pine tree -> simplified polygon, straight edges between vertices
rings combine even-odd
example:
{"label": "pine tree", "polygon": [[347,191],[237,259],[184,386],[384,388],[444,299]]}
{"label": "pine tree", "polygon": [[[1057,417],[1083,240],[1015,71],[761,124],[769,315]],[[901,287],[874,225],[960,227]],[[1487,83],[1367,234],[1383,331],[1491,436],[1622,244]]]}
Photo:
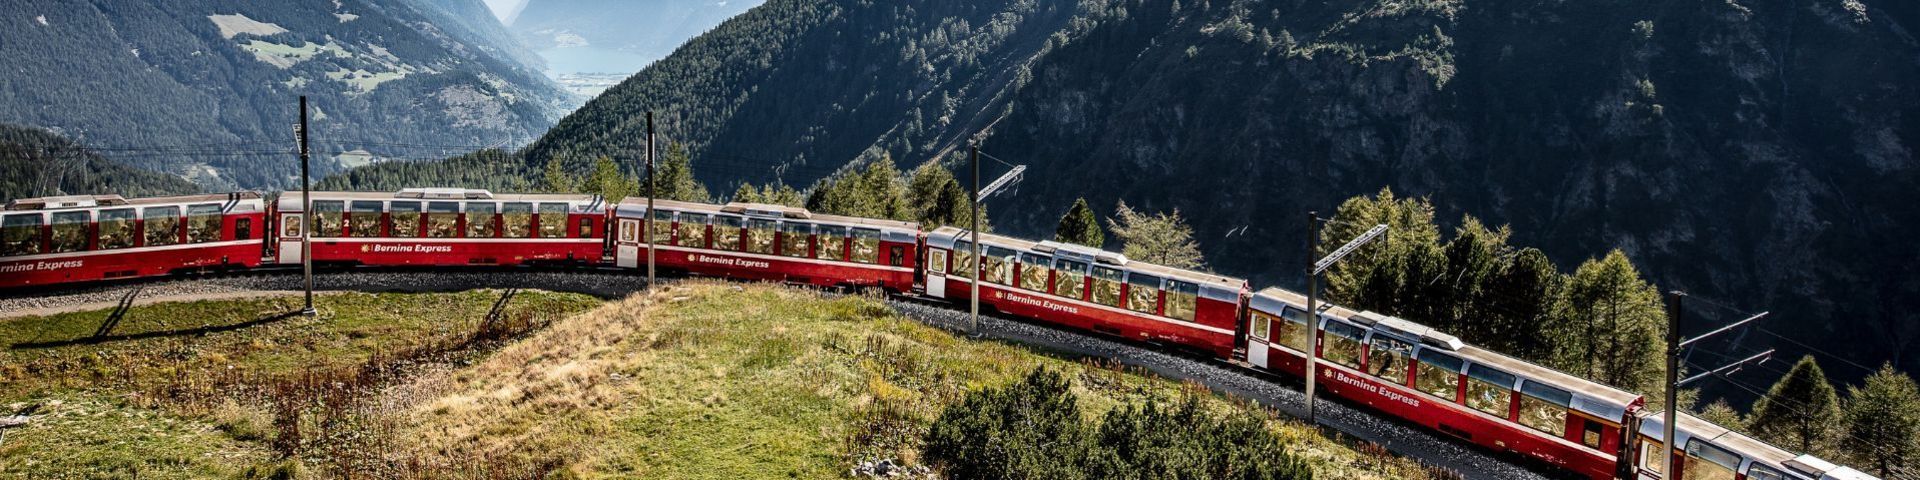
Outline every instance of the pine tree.
{"label": "pine tree", "polygon": [[1810,355],[1804,357],[1756,403],[1749,426],[1759,438],[1797,451],[1825,455],[1836,433],[1835,427],[1841,418],[1840,403],[1837,392],[1815,360]]}
{"label": "pine tree", "polygon": [[1476,218],[1466,216],[1454,236],[1442,249],[1446,264],[1446,273],[1440,283],[1445,289],[1436,292],[1436,300],[1444,302],[1445,315],[1431,320],[1434,327],[1452,331],[1471,342],[1488,344],[1505,342],[1495,341],[1497,328],[1502,322],[1497,313],[1489,309],[1490,301],[1497,293],[1489,290],[1489,284],[1494,276],[1499,273],[1512,248],[1506,244],[1511,234],[1510,228],[1489,229]]}
{"label": "pine tree", "polygon": [[566,172],[562,161],[558,158],[551,158],[545,162],[542,191],[553,193],[577,193],[577,187],[575,179]]}
{"label": "pine tree", "polygon": [[1097,218],[1083,197],[1076,200],[1070,209],[1060,219],[1056,228],[1055,241],[1079,244],[1096,248],[1101,248],[1105,241],[1105,234],[1100,226]]}
{"label": "pine tree", "polygon": [[913,211],[907,200],[908,190],[890,158],[883,156],[857,172],[847,172],[817,182],[805,200],[806,208],[812,211],[830,214],[901,220],[911,220]]}
{"label": "pine tree", "polygon": [[763,186],[758,196],[761,203],[780,205],[792,207],[800,207],[804,206],[805,198],[798,191],[783,182],[778,181]]}
{"label": "pine tree", "polygon": [[1735,431],[1746,431],[1746,422],[1738,411],[1733,408],[1723,400],[1716,400],[1698,413],[1699,417],[1717,425],[1725,427]]}
{"label": "pine tree", "polygon": [[1122,253],[1132,260],[1178,268],[1198,269],[1204,267],[1204,260],[1196,242],[1192,237],[1192,230],[1181,217],[1177,209],[1169,214],[1147,214],[1136,211],[1121,200],[1116,208],[1116,217],[1109,220],[1114,235],[1124,243]]}
{"label": "pine tree", "polygon": [[1327,294],[1334,302],[1355,308],[1375,311],[1423,322],[1432,322],[1446,316],[1445,301],[1436,297],[1446,293],[1444,283],[1446,263],[1431,203],[1423,198],[1398,198],[1390,189],[1384,188],[1373,197],[1353,197],[1342,203],[1334,215],[1339,221],[1324,224],[1321,235],[1322,256],[1378,224],[1387,224],[1389,229],[1383,237],[1351,254],[1326,272]]}
{"label": "pine tree", "polygon": [[1484,302],[1488,325],[1482,328],[1480,344],[1493,350],[1503,352],[1536,362],[1544,362],[1549,355],[1548,331],[1553,310],[1563,292],[1562,287],[1566,280],[1543,251],[1533,248],[1524,248],[1510,255],[1503,261],[1499,271],[1489,280]]}
{"label": "pine tree", "polygon": [[616,203],[625,198],[632,195],[640,189],[639,180],[634,176],[625,174],[611,158],[603,156],[596,159],[593,170],[581,186],[581,192],[601,195],[608,203]]}
{"label": "pine tree", "polygon": [[[953,226],[961,228],[971,228],[971,198],[955,177],[944,167],[930,163],[916,169],[907,191],[908,201],[916,211],[914,219],[928,229],[944,226]],[[982,212],[981,231],[991,231],[983,206]]]}
{"label": "pine tree", "polygon": [[1846,432],[1841,445],[1856,461],[1884,478],[1893,478],[1895,472],[1909,472],[1920,468],[1920,390],[1911,377],[1895,371],[1890,363],[1867,378],[1863,387],[1849,387],[1843,422]]}
{"label": "pine tree", "polygon": [[707,202],[710,198],[707,189],[694,176],[688,151],[683,145],[676,141],[669,144],[661,163],[656,166],[656,179],[655,187],[658,193],[655,198],[693,202]]}
{"label": "pine tree", "polygon": [[732,202],[755,203],[764,203],[760,195],[760,191],[753,186],[750,182],[742,182],[736,189],[730,200]]}
{"label": "pine tree", "polygon": [[1554,320],[1558,333],[1550,336],[1554,341],[1554,366],[1590,379],[1631,391],[1656,392],[1663,388],[1659,382],[1665,367],[1661,355],[1666,323],[1664,308],[1657,287],[1643,280],[1622,251],[1614,250],[1601,259],[1590,259],[1582,264],[1570,279]]}

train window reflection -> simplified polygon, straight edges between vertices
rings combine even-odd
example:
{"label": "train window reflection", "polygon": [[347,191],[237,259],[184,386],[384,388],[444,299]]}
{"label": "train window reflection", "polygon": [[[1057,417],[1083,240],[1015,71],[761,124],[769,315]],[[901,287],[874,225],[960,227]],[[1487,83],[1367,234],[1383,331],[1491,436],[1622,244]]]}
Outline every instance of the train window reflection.
{"label": "train window reflection", "polygon": [[1459,390],[1459,374],[1463,369],[1464,363],[1460,358],[1423,348],[1417,355],[1418,363],[1416,374],[1416,389],[1448,401],[1454,401]]}
{"label": "train window reflection", "polygon": [[1509,410],[1511,403],[1511,390],[1516,378],[1510,374],[1481,365],[1475,364],[1468,369],[1468,380],[1466,402],[1468,406],[1486,413],[1502,418],[1509,418]]}
{"label": "train window reflection", "polygon": [[950,273],[955,276],[965,278],[971,278],[977,273],[978,269],[973,261],[973,244],[963,241],[956,241],[952,250],[953,259]]}
{"label": "train window reflection", "polygon": [[[146,246],[158,246],[173,245],[179,243],[180,230],[182,226],[179,207],[153,207],[144,209],[142,213],[145,232],[144,237]],[[338,236],[338,213],[334,217],[335,236]]]}
{"label": "train window reflection", "polygon": [[1571,404],[1571,393],[1565,390],[1529,380],[1523,383],[1521,391],[1519,418],[1520,423],[1534,429],[1559,437],[1565,437],[1568,409]]}
{"label": "train window reflection", "polygon": [[682,213],[678,221],[676,245],[688,247],[703,248],[707,247],[707,228],[708,216],[704,214]]}
{"label": "train window reflection", "polygon": [[1059,296],[1075,299],[1084,299],[1086,290],[1085,285],[1086,272],[1088,265],[1085,263],[1062,259],[1058,259],[1055,266],[1054,293]]}
{"label": "train window reflection", "polygon": [[874,229],[856,228],[850,230],[851,238],[851,245],[850,260],[859,263],[873,264],[879,262],[880,231]]}
{"label": "train window reflection", "polygon": [[422,215],[420,202],[396,201],[389,204],[389,228],[388,237],[415,237],[419,235]]}
{"label": "train window reflection", "polygon": [[651,243],[664,245],[671,244],[672,228],[675,212],[655,209],[649,216],[650,220],[646,228]]}
{"label": "train window reflection", "polygon": [[781,254],[790,257],[806,257],[810,255],[809,247],[812,230],[812,225],[804,223],[792,222],[783,222],[780,227],[781,231]]}
{"label": "train window reflection", "polygon": [[846,249],[849,241],[847,228],[842,226],[824,225],[818,225],[814,236],[816,241],[814,257],[827,260],[844,260],[846,256]]}
{"label": "train window reflection", "polygon": [[539,203],[537,209],[537,220],[539,224],[538,235],[543,238],[562,238],[566,236],[566,221],[568,217],[569,206],[565,203]]}
{"label": "train window reflection", "polygon": [[72,211],[70,212],[56,212],[51,215],[51,253],[59,253],[83,251],[87,249],[89,239],[88,226],[90,219],[89,211]]}
{"label": "train window reflection", "polygon": [[1365,330],[1353,325],[1337,321],[1327,321],[1323,330],[1325,334],[1322,341],[1321,358],[1334,363],[1356,369],[1360,368],[1360,363],[1362,347],[1362,340]]}
{"label": "train window reflection", "polygon": [[1377,333],[1375,333],[1370,343],[1368,366],[1368,372],[1396,384],[1405,384],[1408,377],[1409,366],[1412,356],[1413,344]]}
{"label": "train window reflection", "polygon": [[1017,254],[1014,250],[993,246],[987,246],[982,260],[984,273],[982,280],[993,283],[1005,285],[1010,285],[1012,280],[1012,269]]}
{"label": "train window reflection", "polygon": [[1126,284],[1128,284],[1127,307],[1133,311],[1151,314],[1158,313],[1159,290],[1162,282],[1160,278],[1137,273],[1129,273]]}
{"label": "train window reflection", "polygon": [[200,205],[192,205],[187,208],[187,231],[189,243],[204,243],[222,240],[223,219],[220,204],[202,204]]}
{"label": "train window reflection", "polygon": [[347,214],[348,228],[352,237],[380,237],[380,221],[383,204],[379,201],[353,201],[350,205],[350,210]]}
{"label": "train window reflection", "polygon": [[135,213],[132,208],[106,210],[100,211],[98,222],[99,248],[104,249],[132,248],[135,244]]}
{"label": "train window reflection", "polygon": [[1116,307],[1121,305],[1121,287],[1125,272],[1119,269],[1095,265],[1091,269],[1091,300],[1098,304]]}
{"label": "train window reflection", "polygon": [[746,251],[751,253],[766,254],[772,254],[774,249],[776,221],[767,219],[749,219],[746,231]]}
{"label": "train window reflection", "polygon": [[929,257],[927,265],[929,272],[936,274],[942,274],[946,273],[947,267],[947,250],[936,248],[929,248],[928,253]]}
{"label": "train window reflection", "polygon": [[1047,257],[1025,253],[1021,253],[1018,257],[1020,262],[1019,269],[1019,286],[1024,289],[1039,292],[1047,292],[1049,284],[1049,274],[1051,259]]}
{"label": "train window reflection", "polygon": [[1695,437],[1687,442],[1685,460],[1680,472],[1687,480],[1736,480],[1735,470],[1742,461],[1742,457],[1732,452],[1704,442]]}
{"label": "train window reflection", "polygon": [[498,230],[496,226],[496,204],[489,202],[473,202],[465,204],[466,232],[466,238],[493,238],[497,236]]}
{"label": "train window reflection", "polygon": [[458,236],[459,204],[455,202],[432,202],[428,203],[427,221],[428,225],[427,229],[428,237],[437,238],[452,238]]}
{"label": "train window reflection", "polygon": [[[322,201],[316,200],[311,202],[312,208],[312,220],[311,235],[317,237],[339,237],[343,235],[345,201]],[[143,212],[143,216],[147,218],[146,222],[149,227],[149,244],[151,245],[151,234],[152,216],[150,208],[148,212]]]}
{"label": "train window reflection", "polygon": [[712,223],[712,248],[720,250],[737,251],[740,247],[740,238],[743,221],[740,217],[722,216],[714,216]]}
{"label": "train window reflection", "polygon": [[1188,321],[1195,321],[1199,286],[1194,283],[1175,280],[1169,280],[1164,300],[1165,304],[1164,310],[1167,317]]}
{"label": "train window reflection", "polygon": [[39,254],[42,250],[42,215],[38,213],[26,214],[7,215],[0,222],[0,255],[13,256]]}
{"label": "train window reflection", "polygon": [[501,205],[502,236],[506,238],[530,238],[533,234],[533,222],[534,204],[525,202],[509,202]]}
{"label": "train window reflection", "polygon": [[1276,341],[1281,344],[1303,353],[1311,351],[1309,344],[1316,327],[1312,325],[1311,316],[1307,314],[1305,310],[1291,307],[1284,307],[1281,315],[1286,321],[1280,325],[1280,335]]}

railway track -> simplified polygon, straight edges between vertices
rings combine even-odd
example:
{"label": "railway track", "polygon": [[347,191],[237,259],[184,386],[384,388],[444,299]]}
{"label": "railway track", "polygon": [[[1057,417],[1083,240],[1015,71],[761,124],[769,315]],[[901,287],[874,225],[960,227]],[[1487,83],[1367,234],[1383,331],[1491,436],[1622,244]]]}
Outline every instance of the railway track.
{"label": "railway track", "polygon": [[[1195,382],[1218,392],[1246,399],[1296,418],[1305,418],[1305,398],[1296,379],[1265,374],[1228,363],[1118,339],[1040,324],[983,311],[978,328],[966,333],[981,338],[1015,343],[1074,357],[1096,358],[1145,369],[1169,378]],[[275,267],[241,272],[123,281],[95,285],[0,292],[0,319],[62,312],[113,308],[138,289],[137,304],[244,297],[251,295],[298,295],[304,285],[298,268]],[[569,292],[614,298],[645,289],[646,279],[627,271],[602,268],[503,268],[481,267],[424,272],[416,269],[355,268],[316,268],[315,291],[406,292],[455,291],[482,288],[519,288]],[[1359,409],[1336,398],[1322,396],[1315,419],[1324,431],[1382,445],[1389,451],[1473,479],[1537,479],[1573,477],[1515,455],[1495,454],[1458,440],[1434,434],[1412,424]],[[968,312],[947,302],[915,295],[890,295],[885,302],[904,315],[932,326],[966,332]]]}

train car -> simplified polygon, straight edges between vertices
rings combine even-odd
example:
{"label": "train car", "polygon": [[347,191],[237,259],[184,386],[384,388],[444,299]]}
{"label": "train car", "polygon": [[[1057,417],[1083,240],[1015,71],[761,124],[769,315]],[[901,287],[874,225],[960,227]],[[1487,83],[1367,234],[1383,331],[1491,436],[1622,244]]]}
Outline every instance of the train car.
{"label": "train car", "polygon": [[1595,479],[1615,478],[1625,468],[1626,436],[1644,402],[1643,397],[1469,345],[1453,336],[1404,319],[1326,306],[1316,315],[1307,314],[1304,296],[1271,287],[1250,297],[1245,361],[1255,367],[1303,377],[1311,341],[1318,359],[1318,385],[1328,393],[1492,449],[1517,452]]}
{"label": "train car", "polygon": [[907,222],[814,214],[803,208],[751,203],[712,204],[657,200],[650,215],[644,198],[628,198],[615,208],[616,233],[613,240],[615,265],[622,268],[646,268],[648,247],[653,248],[656,267],[706,276],[795,283],[826,287],[876,287],[895,292],[911,291],[915,284],[920,235],[918,225]]}
{"label": "train car", "polygon": [[43,197],[10,201],[0,216],[0,289],[161,275],[176,272],[251,268],[261,264],[266,208],[259,192],[126,199],[118,195]]}
{"label": "train car", "polygon": [[[1679,439],[1670,459],[1679,480],[1878,480],[1871,475],[1809,455],[1796,454],[1711,423],[1682,411],[1677,416],[1675,436]],[[1664,412],[1648,412],[1641,419],[1635,448],[1634,477],[1641,480],[1660,480],[1663,476],[1660,439],[1664,438]]]}
{"label": "train car", "polygon": [[594,195],[496,194],[480,189],[417,188],[391,193],[353,192],[313,192],[312,215],[306,214],[300,192],[284,193],[277,202],[276,264],[300,264],[302,227],[310,228],[312,257],[316,263],[380,266],[414,265],[431,266],[553,264],[596,264],[604,261],[606,204]]}
{"label": "train car", "polygon": [[925,290],[929,296],[956,301],[970,300],[972,284],[978,271],[981,305],[1010,314],[1079,329],[1201,352],[1224,359],[1232,357],[1241,305],[1248,288],[1244,280],[1130,261],[1122,254],[1048,241],[1036,242],[989,234],[979,234],[982,262],[972,262],[971,234],[961,229],[946,226],[927,235]]}

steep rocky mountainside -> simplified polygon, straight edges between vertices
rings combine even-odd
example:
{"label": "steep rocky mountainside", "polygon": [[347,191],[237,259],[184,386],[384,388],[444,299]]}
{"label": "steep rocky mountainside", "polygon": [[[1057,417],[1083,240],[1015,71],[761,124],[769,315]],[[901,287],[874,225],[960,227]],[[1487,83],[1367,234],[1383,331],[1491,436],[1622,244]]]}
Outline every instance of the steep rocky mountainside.
{"label": "steep rocky mountainside", "polygon": [[10,3],[0,25],[0,82],[0,121],[48,127],[112,154],[124,147],[183,146],[167,155],[122,155],[128,164],[186,177],[219,188],[269,188],[290,185],[299,168],[291,156],[271,149],[291,149],[297,95],[308,95],[315,109],[313,124],[317,170],[322,174],[377,157],[445,156],[446,150],[421,151],[421,145],[483,145],[528,140],[545,131],[564,111],[568,95],[539,73],[535,57],[493,20],[479,0],[296,0],[269,3],[234,0],[171,2],[157,0],[73,1],[23,0]]}
{"label": "steep rocky mountainside", "polygon": [[[951,161],[968,136],[985,130],[985,152],[1032,167],[1017,193],[993,200],[996,227],[1019,235],[1045,235],[1076,196],[1109,211],[1118,199],[1148,210],[1181,209],[1192,219],[1213,269],[1271,284],[1299,284],[1306,210],[1332,211],[1340,199],[1382,188],[1432,197],[1450,220],[1467,213],[1515,227],[1516,243],[1542,247],[1565,267],[1618,246],[1662,286],[1773,315],[1762,327],[1867,364],[1893,358],[1911,372],[1920,368],[1920,296],[1920,247],[1909,241],[1920,229],[1914,148],[1920,144],[1920,40],[1920,3],[1866,0],[1704,1],[1229,0],[933,1],[776,0],[721,25],[569,116],[526,152],[531,163],[606,155],[634,159],[644,135],[643,111],[658,110],[664,137],[690,144],[702,179],[721,192],[737,181],[809,183],[843,166],[887,155],[899,162]],[[1761,343],[1797,356],[1805,349],[1755,333]],[[1832,368],[1843,379],[1868,372]]]}

